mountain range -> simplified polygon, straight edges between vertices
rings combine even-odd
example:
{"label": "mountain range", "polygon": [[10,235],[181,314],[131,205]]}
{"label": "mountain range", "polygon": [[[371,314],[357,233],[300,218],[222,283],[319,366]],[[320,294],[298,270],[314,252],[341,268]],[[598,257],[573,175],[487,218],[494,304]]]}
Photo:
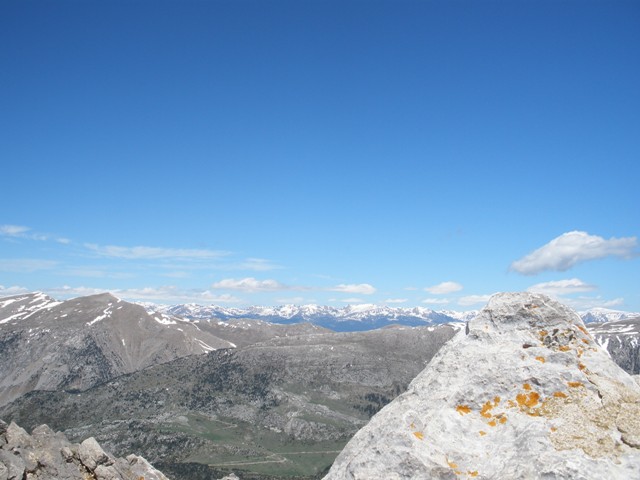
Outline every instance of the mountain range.
{"label": "mountain range", "polygon": [[[44,423],[63,432],[75,443],[93,436],[114,455],[141,454],[174,480],[202,480],[237,473],[242,479],[309,479],[322,477],[349,439],[379,411],[400,394],[452,338],[458,338],[482,314],[478,312],[435,312],[428,309],[403,309],[369,306],[352,306],[339,309],[315,306],[237,309],[191,305],[162,306],[132,304],[105,293],[61,302],[39,293],[0,298],[0,417],[32,429]],[[585,324],[593,339],[628,373],[639,373],[640,319],[624,313],[622,320]],[[620,318],[619,312],[591,311],[591,319]]]}
{"label": "mountain range", "polygon": [[[158,312],[193,320],[203,320],[215,318],[220,320],[239,319],[256,319],[285,324],[307,322],[337,331],[355,331],[368,330],[396,324],[410,326],[419,326],[429,324],[439,324],[460,321],[465,322],[473,318],[478,314],[479,310],[463,311],[442,310],[438,311],[422,307],[403,308],[366,304],[350,305],[340,308],[312,304],[306,305],[286,305],[273,307],[255,306],[244,308],[230,308],[214,305],[207,306],[196,304],[159,305],[150,303],[141,304],[151,312]],[[585,323],[593,323],[614,321],[640,317],[640,313],[627,312],[602,308],[595,308],[578,313]]]}

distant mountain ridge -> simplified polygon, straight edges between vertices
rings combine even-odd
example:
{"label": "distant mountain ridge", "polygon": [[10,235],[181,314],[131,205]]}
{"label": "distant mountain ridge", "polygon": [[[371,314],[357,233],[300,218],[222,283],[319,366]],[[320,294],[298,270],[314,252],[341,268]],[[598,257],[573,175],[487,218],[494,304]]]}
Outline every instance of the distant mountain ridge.
{"label": "distant mountain ridge", "polygon": [[303,322],[308,322],[337,331],[357,331],[374,329],[393,324],[408,326],[415,326],[434,325],[459,321],[461,319],[449,314],[422,307],[404,308],[382,306],[371,304],[350,305],[340,308],[312,304],[299,306],[295,305],[287,305],[271,307],[255,306],[244,308],[228,308],[215,305],[205,306],[196,304],[162,305],[155,306],[147,303],[145,307],[150,311],[156,311],[193,320],[218,319],[222,320],[237,319],[258,319],[270,322],[287,324]]}
{"label": "distant mountain ridge", "polygon": [[[303,305],[286,305],[270,307],[264,306],[252,306],[244,308],[232,308],[215,305],[201,305],[193,303],[170,305],[157,305],[150,303],[143,303],[147,311],[156,311],[193,320],[218,319],[222,320],[237,319],[258,319],[275,323],[287,323],[308,322],[337,331],[354,331],[374,329],[394,324],[408,326],[433,325],[454,322],[466,322],[474,318],[479,312],[478,310],[462,311],[444,310],[438,311],[423,307],[393,307],[371,304],[349,305],[340,308],[313,304]],[[603,308],[592,308],[594,309],[578,312],[584,323],[598,323],[630,319],[640,317],[640,313],[620,311]]]}

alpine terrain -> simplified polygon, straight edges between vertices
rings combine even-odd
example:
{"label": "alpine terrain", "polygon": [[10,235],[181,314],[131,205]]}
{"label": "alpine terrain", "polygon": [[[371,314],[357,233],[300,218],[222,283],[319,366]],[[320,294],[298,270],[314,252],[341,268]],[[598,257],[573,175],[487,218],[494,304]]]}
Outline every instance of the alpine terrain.
{"label": "alpine terrain", "polygon": [[542,294],[495,294],[477,317],[470,321],[465,331],[446,344],[405,392],[374,416],[367,426],[355,435],[335,461],[325,480],[388,478],[403,479],[489,478],[494,479],[627,479],[640,477],[640,388],[596,343],[577,314]]}
{"label": "alpine terrain", "polygon": [[148,314],[143,307],[123,301],[109,294],[94,295],[60,302],[40,293],[0,298],[0,353],[2,357],[0,364],[0,406],[32,390],[83,390],[125,374],[181,357],[229,347],[231,343],[199,330],[195,324],[169,315],[157,313]]}

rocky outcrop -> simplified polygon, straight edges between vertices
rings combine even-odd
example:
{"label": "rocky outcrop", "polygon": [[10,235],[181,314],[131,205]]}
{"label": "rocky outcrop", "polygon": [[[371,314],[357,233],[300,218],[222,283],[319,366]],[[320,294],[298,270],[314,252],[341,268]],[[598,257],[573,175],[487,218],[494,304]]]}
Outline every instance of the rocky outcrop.
{"label": "rocky outcrop", "polygon": [[55,432],[45,425],[35,428],[31,435],[13,422],[9,425],[0,420],[0,480],[85,480],[89,479],[102,480],[169,480],[163,474],[151,466],[144,458],[134,455],[124,458],[115,458],[103,450],[94,438],[89,438],[78,444],[71,444],[63,434]]}
{"label": "rocky outcrop", "polygon": [[634,380],[616,365],[596,343],[576,313],[543,295],[521,293],[494,295],[486,308],[440,351],[404,393],[373,417],[369,424],[358,432],[337,458],[326,479],[451,479],[460,478],[505,479],[619,479],[640,478],[640,389]]}

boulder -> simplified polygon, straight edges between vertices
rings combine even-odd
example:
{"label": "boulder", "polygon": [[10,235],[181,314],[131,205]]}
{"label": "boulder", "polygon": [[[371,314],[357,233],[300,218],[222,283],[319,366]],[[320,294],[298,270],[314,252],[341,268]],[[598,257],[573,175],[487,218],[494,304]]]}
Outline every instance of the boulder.
{"label": "boulder", "polygon": [[339,455],[325,479],[449,479],[460,478],[505,479],[591,479],[626,480],[640,477],[640,387],[596,343],[576,313],[546,296],[527,293],[508,293],[493,296],[485,309],[448,343],[440,351],[404,393],[374,416],[368,425],[358,432]]}

